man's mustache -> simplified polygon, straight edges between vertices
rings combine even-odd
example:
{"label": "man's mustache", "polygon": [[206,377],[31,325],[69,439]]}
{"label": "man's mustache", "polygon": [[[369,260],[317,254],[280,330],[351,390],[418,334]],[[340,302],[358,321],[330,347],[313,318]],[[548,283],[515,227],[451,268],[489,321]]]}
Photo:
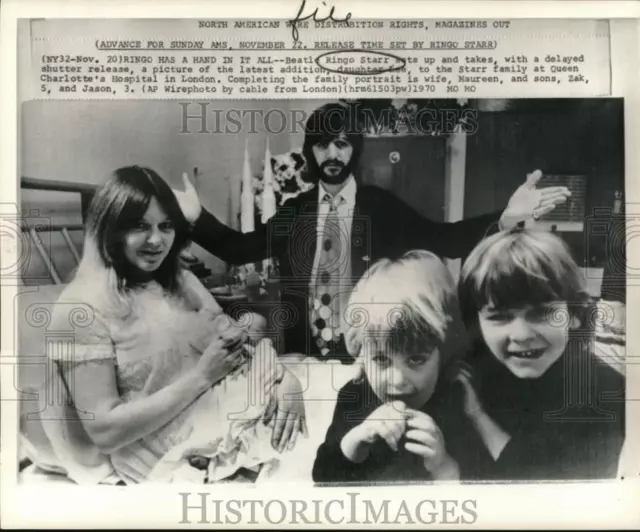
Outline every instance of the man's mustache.
{"label": "man's mustache", "polygon": [[329,160],[323,162],[320,167],[323,171],[326,167],[331,166],[337,166],[342,168],[346,167],[344,163],[338,160]]}

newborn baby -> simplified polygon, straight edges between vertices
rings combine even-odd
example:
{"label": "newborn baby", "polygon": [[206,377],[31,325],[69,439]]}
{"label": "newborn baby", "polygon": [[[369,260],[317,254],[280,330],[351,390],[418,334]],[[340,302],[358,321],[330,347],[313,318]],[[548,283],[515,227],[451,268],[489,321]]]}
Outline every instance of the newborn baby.
{"label": "newborn baby", "polygon": [[284,369],[277,361],[277,354],[270,340],[265,338],[266,320],[258,314],[246,313],[237,321],[224,314],[211,315],[203,321],[201,337],[189,340],[193,349],[200,353],[204,352],[212,341],[222,339],[226,352],[240,354],[236,359],[237,363],[227,376],[216,384],[194,404],[187,430],[180,439],[182,443],[175,446],[156,466],[149,477],[149,481],[164,482],[195,481],[201,483],[222,480],[231,476],[240,468],[250,468],[267,462],[277,457],[278,451],[271,446],[272,424],[264,424],[265,416],[276,399],[277,384],[282,380]]}
{"label": "newborn baby", "polygon": [[223,340],[224,349],[230,354],[240,351],[241,356],[237,368],[242,368],[247,359],[254,354],[256,346],[264,339],[267,326],[266,319],[259,314],[251,312],[245,312],[236,320],[224,313],[218,313],[214,315],[203,316],[203,321],[199,328],[202,334],[198,337],[190,339],[190,344],[195,351],[200,354],[204,352],[215,339]]}

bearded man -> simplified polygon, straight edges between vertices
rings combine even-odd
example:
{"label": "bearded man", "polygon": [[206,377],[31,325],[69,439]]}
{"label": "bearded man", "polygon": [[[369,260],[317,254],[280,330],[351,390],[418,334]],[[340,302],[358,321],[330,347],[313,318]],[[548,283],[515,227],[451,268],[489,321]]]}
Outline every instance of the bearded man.
{"label": "bearded man", "polygon": [[201,207],[195,191],[185,174],[185,192],[175,191],[187,219],[193,223],[193,241],[229,264],[240,265],[275,257],[279,260],[283,312],[292,319],[284,327],[284,352],[338,359],[344,363],[353,361],[346,351],[343,334],[346,329],[345,308],[352,288],[374,262],[382,258],[396,258],[413,249],[425,249],[443,258],[460,258],[466,256],[484,236],[493,230],[509,228],[532,217],[537,218],[565,201],[570,192],[564,187],[551,187],[539,190],[535,186],[542,174],[537,170],[516,190],[504,211],[452,223],[439,223],[426,219],[391,193],[377,187],[361,185],[355,174],[362,150],[363,136],[352,112],[341,104],[328,104],[314,111],[306,122],[303,151],[310,174],[317,183],[313,188],[287,201],[267,223],[253,232],[244,234],[231,229]]}

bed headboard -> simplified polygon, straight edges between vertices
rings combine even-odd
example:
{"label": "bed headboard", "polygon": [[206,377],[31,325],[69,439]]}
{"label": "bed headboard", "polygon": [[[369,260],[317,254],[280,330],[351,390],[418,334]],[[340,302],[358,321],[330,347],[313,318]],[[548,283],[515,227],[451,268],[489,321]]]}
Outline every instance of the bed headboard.
{"label": "bed headboard", "polygon": [[62,284],[62,278],[52,259],[50,250],[44,245],[39,233],[49,233],[47,241],[54,232],[61,235],[68,250],[77,266],[80,260],[80,253],[73,241],[70,234],[71,231],[84,231],[84,226],[91,201],[99,186],[81,183],[23,177],[21,179],[21,190],[32,190],[62,192],[79,195],[82,223],[60,223],[30,224],[28,216],[23,221],[21,229],[29,243],[36,251],[46,268],[47,272],[54,284]]}

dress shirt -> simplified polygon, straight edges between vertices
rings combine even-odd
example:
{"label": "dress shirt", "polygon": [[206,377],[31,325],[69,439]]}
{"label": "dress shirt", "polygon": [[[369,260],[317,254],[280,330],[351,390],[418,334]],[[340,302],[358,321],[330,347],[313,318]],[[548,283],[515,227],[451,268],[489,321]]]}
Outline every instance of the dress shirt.
{"label": "dress shirt", "polygon": [[[344,230],[342,249],[346,255],[343,259],[348,277],[351,277],[351,234],[357,186],[354,176],[350,175],[343,189],[335,196],[334,202],[337,206],[338,217]],[[325,199],[329,194],[321,182],[318,186],[318,214],[316,236],[316,248],[310,285],[311,305],[313,305],[319,263],[322,250],[324,225],[331,208],[331,203]],[[344,293],[341,294],[340,301],[342,332],[345,333],[343,311],[347,304],[353,285],[345,279]]]}

